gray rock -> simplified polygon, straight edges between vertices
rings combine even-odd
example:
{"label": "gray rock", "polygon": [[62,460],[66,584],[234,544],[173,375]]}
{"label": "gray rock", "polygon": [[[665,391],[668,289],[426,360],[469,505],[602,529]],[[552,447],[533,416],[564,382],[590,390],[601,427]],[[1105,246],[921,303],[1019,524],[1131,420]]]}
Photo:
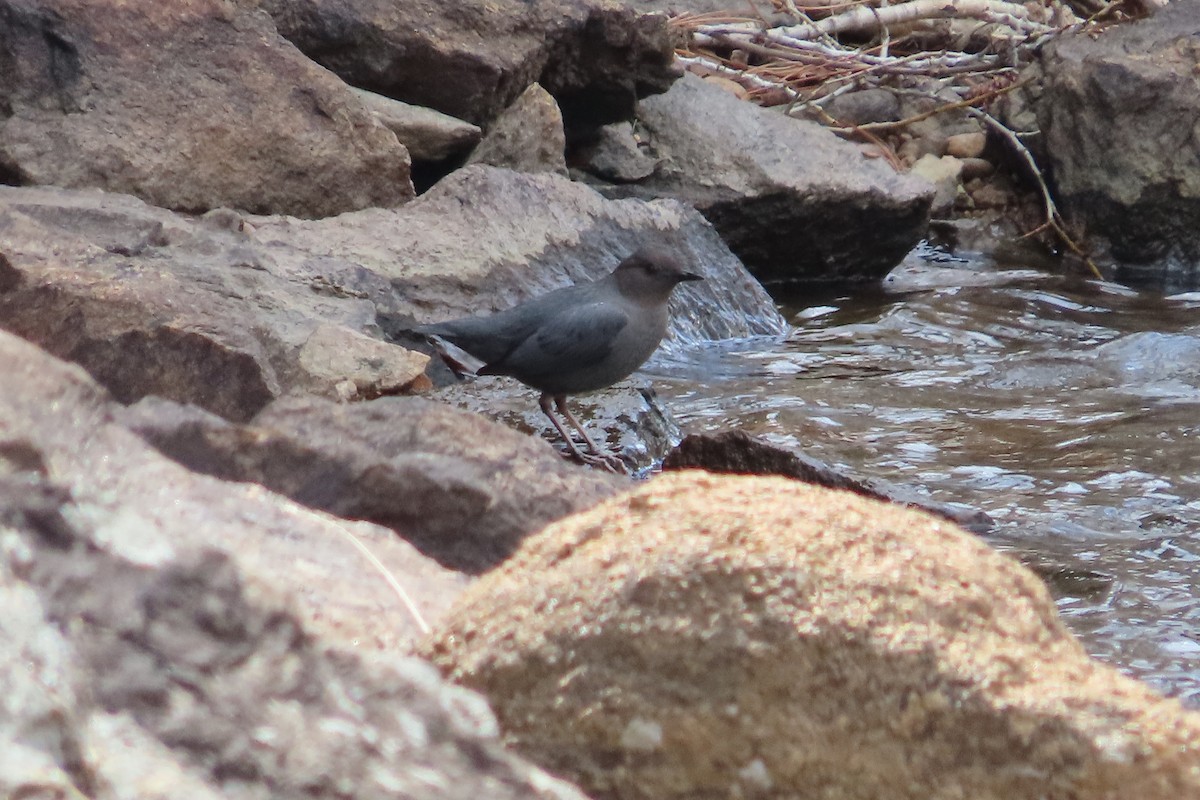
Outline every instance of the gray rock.
{"label": "gray rock", "polygon": [[379,120],[382,124],[395,133],[398,139],[407,149],[413,163],[438,162],[467,151],[481,140],[482,133],[480,128],[457,118],[431,109],[402,102],[373,92],[351,87],[355,94]]}
{"label": "gray rock", "polygon": [[620,490],[628,482],[567,463],[545,443],[490,421],[479,415],[420,398],[384,398],[364,403],[337,404],[315,398],[291,397],[271,404],[247,426],[233,425],[197,409],[150,397],[120,412],[117,418],[165,454],[193,470],[225,479],[260,484],[302,504],[347,518],[368,520],[389,527],[431,557],[453,569],[480,573],[508,557],[526,535],[557,519],[586,508]]}
{"label": "gray rock", "polygon": [[654,153],[662,160],[655,174],[638,185],[638,192],[680,198],[697,206],[749,268],[761,279],[823,283],[873,280],[882,277],[924,234],[932,191],[925,183],[896,173],[883,161],[863,159],[857,148],[814,123],[793,119],[742,101],[696,77],[688,75],[665,94],[643,101],[638,118],[649,132]]}
{"label": "gray rock", "polygon": [[184,8],[151,0],[133,0],[112,6],[75,0],[0,0],[0,64],[6,77],[0,84],[0,182],[100,189],[133,194],[159,206],[192,211],[229,206],[256,212],[318,217],[365,207],[399,205],[413,196],[407,152],[335,76],[318,67],[278,36],[268,16],[243,4],[196,0]]}
{"label": "gray rock", "polygon": [[1170,4],[1151,18],[1111,28],[1097,38],[1088,31],[1061,36],[1042,52],[1045,87],[1036,107],[1052,178],[1063,213],[1099,245],[1108,244],[1118,280],[1174,291],[1200,288],[1200,147],[1196,147],[1194,121],[1200,113],[1200,75],[1195,68],[1200,52],[1200,1],[1184,0]]}
{"label": "gray rock", "polygon": [[486,164],[528,173],[549,172],[566,176],[565,148],[566,142],[562,116],[553,98],[540,85],[533,83],[491,124],[486,135],[468,158],[467,164]]}
{"label": "gray rock", "polygon": [[315,264],[345,277],[344,291],[359,291],[376,299],[372,282],[356,290],[350,268],[391,281],[393,307],[378,309],[383,323],[392,328],[502,310],[553,289],[601,277],[638,246],[653,243],[668,247],[705,279],[671,298],[671,324],[660,355],[714,340],[785,333],[787,326],[770,297],[731,253],[714,229],[694,210],[677,201],[608,200],[594,190],[556,175],[519,173],[475,164],[452,174],[403,209],[359,211],[328,220],[306,221],[284,218],[256,218],[254,238],[268,248],[274,265],[287,274]]}
{"label": "gray rock", "polygon": [[197,405],[233,420],[246,420],[274,398],[290,391],[306,391],[329,397],[366,397],[427,387],[423,372],[428,359],[372,337],[378,307],[385,305],[392,290],[386,281],[348,263],[335,267],[305,260],[284,272],[237,214],[216,213],[200,221],[150,207],[128,196],[61,190],[0,187],[0,250],[6,254],[0,297],[0,325],[87,369],[124,403],[152,393]]}
{"label": "gray rock", "polygon": [[666,89],[677,76],[665,16],[643,14],[618,4],[588,0],[426,0],[398,3],[387,0],[263,0],[261,6],[273,16],[282,34],[317,61],[352,84],[486,126],[531,83],[538,81],[557,99],[568,121],[597,124],[630,117],[637,97]]}
{"label": "gray rock", "polygon": [[900,120],[901,102],[895,93],[884,89],[862,89],[838,96],[824,106],[824,110],[842,125],[857,125]]}
{"label": "gray rock", "polygon": [[578,155],[581,169],[604,180],[619,183],[637,182],[650,176],[657,166],[657,160],[644,152],[634,134],[632,123],[621,122],[600,127],[593,140],[580,148]]}

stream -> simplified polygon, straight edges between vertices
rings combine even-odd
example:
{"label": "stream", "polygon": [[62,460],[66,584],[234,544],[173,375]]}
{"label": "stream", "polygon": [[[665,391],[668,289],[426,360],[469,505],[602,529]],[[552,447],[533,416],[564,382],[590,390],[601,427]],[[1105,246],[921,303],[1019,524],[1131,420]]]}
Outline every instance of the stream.
{"label": "stream", "polygon": [[1032,260],[956,256],[922,245],[879,288],[823,297],[783,298],[780,309],[795,328],[789,336],[744,340],[651,368],[656,390],[688,434],[739,429],[865,476],[921,490],[937,502],[960,502],[985,511],[997,522],[985,540],[1031,564],[1049,583],[1065,621],[1092,654],[1193,707],[1200,707],[1200,404],[1200,294],[1164,297],[1030,267]]}

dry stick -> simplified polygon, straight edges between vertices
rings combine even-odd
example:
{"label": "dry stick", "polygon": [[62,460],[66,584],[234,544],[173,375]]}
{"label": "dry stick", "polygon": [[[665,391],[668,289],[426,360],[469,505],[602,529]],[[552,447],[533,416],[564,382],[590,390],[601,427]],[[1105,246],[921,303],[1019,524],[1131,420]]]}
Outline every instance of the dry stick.
{"label": "dry stick", "polygon": [[982,121],[994,130],[1017,152],[1038,185],[1042,197],[1046,221],[1041,227],[1050,227],[1071,251],[1082,259],[1097,279],[1104,279],[1097,265],[1083,250],[1066,231],[1061,217],[1042,174],[1032,154],[1020,139],[1016,133],[984,111],[973,108],[967,108],[968,113]]}
{"label": "dry stick", "polygon": [[385,580],[397,595],[413,619],[423,635],[429,634],[431,630],[409,595],[392,573],[387,568],[361,540],[357,535],[344,526],[335,523],[335,527],[346,536],[349,540],[372,565],[381,573]]}
{"label": "dry stick", "polygon": [[791,26],[778,29],[781,33],[799,38],[812,38],[814,27],[817,33],[826,35],[853,31],[860,32],[872,32],[883,26],[928,19],[949,18],[977,18],[999,23],[1019,31],[1038,32],[1049,27],[1029,19],[1029,10],[1022,5],[1001,0],[912,0],[907,2],[885,8],[861,7],[825,18],[810,25]]}

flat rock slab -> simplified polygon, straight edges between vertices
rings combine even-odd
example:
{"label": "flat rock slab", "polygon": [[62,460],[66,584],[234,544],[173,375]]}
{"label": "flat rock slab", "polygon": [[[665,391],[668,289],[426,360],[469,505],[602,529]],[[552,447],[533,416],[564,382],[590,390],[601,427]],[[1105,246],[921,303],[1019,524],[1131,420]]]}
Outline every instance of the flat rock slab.
{"label": "flat rock slab", "polygon": [[1109,245],[1118,280],[1168,291],[1192,290],[1200,287],[1200,152],[1196,119],[1200,117],[1200,75],[1195,68],[1200,55],[1200,1],[1182,0],[1169,4],[1147,19],[1110,27],[1097,37],[1090,30],[1057,38],[1041,53],[1045,85],[1036,107],[1057,198],[1069,219],[1084,226],[1089,236]]}
{"label": "flat rock slab", "polygon": [[628,480],[588,470],[565,461],[546,444],[475,414],[420,398],[387,398],[346,405],[313,398],[293,397],[271,404],[248,425],[236,426],[201,410],[150,397],[120,412],[117,419],[168,456],[195,471],[230,480],[257,483],[306,505],[347,518],[366,520],[387,526],[448,568],[475,573],[494,567],[514,551],[525,536],[560,518],[592,506],[628,485]]}
{"label": "flat rock slab", "polygon": [[924,235],[934,189],[921,180],[897,173],[884,161],[865,159],[859,149],[819,125],[747,103],[693,75],[686,76],[665,93],[640,103],[637,118],[649,137],[649,154],[660,161],[651,177],[613,190],[614,195],[672,196],[697,207],[751,271],[762,280],[813,283],[857,282],[881,279]]}
{"label": "flat rock slab", "polygon": [[210,0],[165,3],[155,0],[98,3],[85,0],[0,0],[0,60],[5,78],[0,88],[0,182],[102,189],[132,194],[161,207],[194,211],[229,206],[255,212],[317,217],[365,207],[398,205],[413,197],[408,153],[341,80],[316,65],[278,34],[269,16],[247,5]]}
{"label": "flat rock slab", "polygon": [[631,116],[637,97],[667,88],[678,76],[665,17],[598,0],[417,0],[408,3],[389,0],[264,0],[260,5],[272,15],[281,32],[309,56],[355,85],[485,126],[533,82],[540,82],[558,101],[569,121],[595,125]]}
{"label": "flat rock slab", "polygon": [[[149,206],[131,197],[94,192],[0,187],[0,275],[0,325],[87,369],[123,403],[151,394],[198,405],[232,420],[247,420],[275,397],[294,390],[334,397],[367,397],[422,387],[426,359],[367,335],[375,329],[376,306],[369,295],[337,293],[319,271],[299,264],[294,272],[282,272],[245,229],[238,214],[215,214],[199,220]],[[391,293],[385,281],[378,279],[378,291]]]}
{"label": "flat rock slab", "polygon": [[854,798],[861,800],[926,800],[937,797],[1079,800],[1172,800],[1200,795],[1200,715],[1089,657],[1057,617],[1054,601],[1035,575],[952,524],[920,512],[785,479],[682,472],[659,476],[638,489],[547,528],[508,562],[473,585],[420,649],[455,680],[488,694],[508,741],[521,752],[600,798],[663,800],[703,797]]}

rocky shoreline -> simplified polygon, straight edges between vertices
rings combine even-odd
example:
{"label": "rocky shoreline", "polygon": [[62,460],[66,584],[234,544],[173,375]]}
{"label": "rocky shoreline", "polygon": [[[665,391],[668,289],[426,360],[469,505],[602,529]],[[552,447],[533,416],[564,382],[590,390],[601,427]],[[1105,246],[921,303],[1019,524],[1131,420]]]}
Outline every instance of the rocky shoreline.
{"label": "rocky shoreline", "polygon": [[[0,1],[0,169],[0,629],[0,795],[71,797],[839,797],[1172,798],[1200,792],[1200,717],[1082,653],[1037,577],[966,532],[989,522],[961,508],[912,509],[904,492],[849,478],[739,434],[685,442],[668,409],[637,379],[587,399],[589,415],[643,478],[640,482],[566,462],[547,441],[527,391],[495,378],[458,384],[404,332],[414,324],[494,310],[605,272],[647,240],[669,246],[706,281],[676,294],[661,358],[788,330],[767,289],[876,283],[967,194],[983,196],[998,164],[952,120],[909,139],[912,163],[928,155],[950,171],[932,184],[819,125],[740,100],[734,88],[681,71],[667,11],[712,11],[711,4],[543,0],[392,3],[379,0]],[[1066,208],[1112,257],[1113,274],[1168,288],[1195,288],[1194,163],[1163,145],[1154,113],[1112,159],[1083,148],[1078,131],[1123,124],[1121,98],[1142,78],[1179,118],[1195,97],[1156,76],[1193,52],[1172,31],[1199,30],[1200,2],[1181,0],[1146,21],[1061,38],[1048,50],[1022,109],[1042,124],[1045,162]],[[1096,79],[1097,47],[1152,47],[1153,69],[1119,61],[1120,87]],[[843,119],[875,101],[841,97]]]}

